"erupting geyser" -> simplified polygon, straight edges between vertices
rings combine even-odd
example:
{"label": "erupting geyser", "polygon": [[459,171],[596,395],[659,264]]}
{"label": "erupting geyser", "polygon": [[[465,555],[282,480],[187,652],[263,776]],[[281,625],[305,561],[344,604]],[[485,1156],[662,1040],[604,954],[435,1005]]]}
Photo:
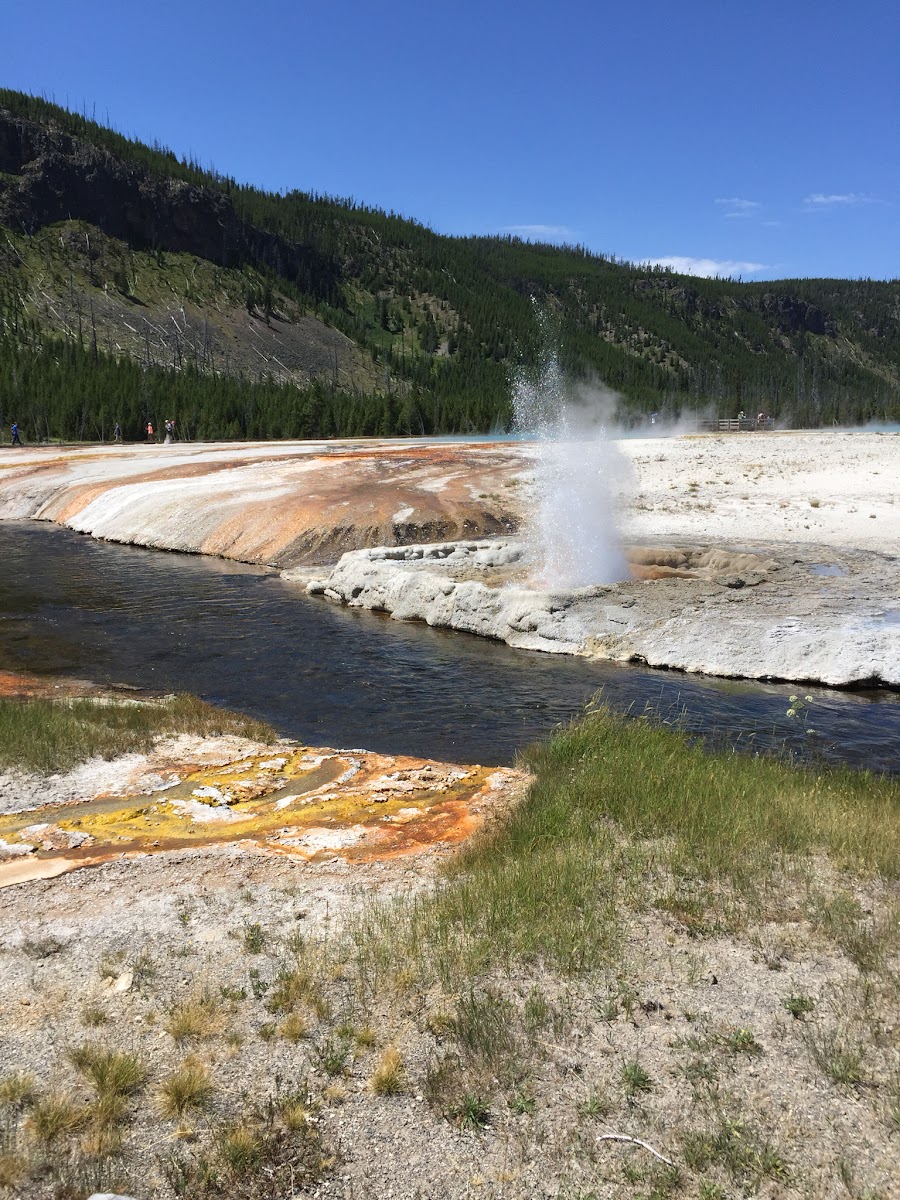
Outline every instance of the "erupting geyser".
{"label": "erupting geyser", "polygon": [[614,457],[603,423],[609,408],[606,395],[589,389],[573,390],[567,385],[555,354],[546,359],[537,380],[520,377],[514,385],[513,398],[516,429],[535,439],[538,447],[531,496],[531,527],[528,532],[541,585],[555,589],[570,589],[629,579],[628,566],[617,540],[611,484]]}

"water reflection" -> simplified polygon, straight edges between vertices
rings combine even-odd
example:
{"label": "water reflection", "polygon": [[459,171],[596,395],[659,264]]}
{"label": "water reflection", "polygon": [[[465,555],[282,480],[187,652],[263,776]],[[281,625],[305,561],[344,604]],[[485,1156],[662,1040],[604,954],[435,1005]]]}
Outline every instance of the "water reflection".
{"label": "water reflection", "polygon": [[271,720],[285,733],[311,743],[499,764],[512,762],[519,748],[578,713],[599,688],[615,707],[642,712],[648,704],[730,744],[751,748],[787,745],[799,754],[809,751],[882,770],[900,770],[900,696],[885,692],[865,694],[813,689],[814,737],[784,715],[792,687],[730,682],[520,651],[467,635],[396,622],[376,614],[333,607],[265,570],[219,560],[105,544],[49,525],[0,522],[0,667],[28,672],[77,675],[101,682],[194,692],[209,700]]}

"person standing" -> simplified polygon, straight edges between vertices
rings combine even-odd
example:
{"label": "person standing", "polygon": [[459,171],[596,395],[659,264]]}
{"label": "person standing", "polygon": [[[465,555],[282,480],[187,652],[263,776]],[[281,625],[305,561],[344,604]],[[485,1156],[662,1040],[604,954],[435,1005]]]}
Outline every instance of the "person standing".
{"label": "person standing", "polygon": [[120,444],[122,443],[122,433],[120,424],[116,422],[114,430],[114,439],[115,443]]}
{"label": "person standing", "polygon": [[147,443],[153,443],[155,439],[154,436],[154,429],[152,421],[148,421],[146,429],[147,433]]}
{"label": "person standing", "polygon": [[11,426],[11,446],[23,446],[20,438],[18,424],[17,422],[13,422]]}

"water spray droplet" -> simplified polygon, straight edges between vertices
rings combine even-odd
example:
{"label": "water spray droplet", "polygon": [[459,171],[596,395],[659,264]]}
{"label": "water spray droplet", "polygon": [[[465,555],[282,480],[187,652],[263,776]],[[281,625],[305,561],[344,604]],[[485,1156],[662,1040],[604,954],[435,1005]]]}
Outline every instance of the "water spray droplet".
{"label": "water spray droplet", "polygon": [[[536,440],[537,452],[531,491],[530,537],[538,582],[547,588],[570,589],[619,581],[629,577],[628,567],[618,543],[614,513],[612,479],[615,469],[615,452],[606,434],[606,425],[613,411],[615,396],[600,387],[574,386],[567,382],[555,352],[547,350],[536,376],[522,371],[512,387],[516,430]],[[545,336],[547,325],[539,318]]]}

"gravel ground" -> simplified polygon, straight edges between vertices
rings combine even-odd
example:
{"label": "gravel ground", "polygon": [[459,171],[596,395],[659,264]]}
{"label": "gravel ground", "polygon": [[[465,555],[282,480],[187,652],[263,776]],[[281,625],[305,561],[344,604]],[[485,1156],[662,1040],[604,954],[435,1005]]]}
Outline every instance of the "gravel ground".
{"label": "gravel ground", "polygon": [[[67,1056],[72,1047],[91,1042],[137,1052],[149,1070],[148,1086],[132,1107],[123,1148],[124,1180],[137,1198],[172,1196],[162,1166],[172,1153],[190,1151],[269,1094],[307,1092],[328,1163],[321,1179],[295,1194],[362,1197],[705,1196],[838,1197],[884,1197],[895,1196],[900,1170],[896,1082],[898,1015],[895,959],[864,977],[829,939],[798,918],[757,925],[739,937],[692,933],[670,916],[649,912],[629,919],[620,968],[574,982],[526,971],[493,980],[488,989],[518,1031],[513,1072],[498,1064],[482,1122],[446,1119],[432,1083],[436,1063],[455,1048],[446,1017],[460,997],[421,991],[400,979],[364,1007],[328,949],[371,903],[428,889],[443,850],[382,864],[305,863],[233,847],[157,855],[111,863],[0,892],[0,1054],[4,1072],[30,1071],[42,1086],[88,1096]],[[216,1088],[210,1112],[195,1122],[193,1140],[156,1114],[150,1099],[159,1081],[193,1051],[209,1066]],[[328,1004],[318,1012],[306,1009],[307,1034],[295,1043],[282,1036],[269,1006],[280,966],[299,950],[300,934]],[[816,1066],[808,1044],[809,1030],[833,1031],[843,1045],[862,1039],[862,1081],[841,1085]],[[205,1034],[178,1044],[164,1028],[173,1006],[204,993],[213,998]],[[386,1045],[397,1045],[406,1066],[398,1095],[374,1095],[369,1082]],[[600,1138],[607,1132],[639,1137],[678,1166],[677,1176],[643,1146]],[[891,898],[873,883],[856,895],[876,917]],[[817,1007],[805,1020],[792,1017],[782,1003],[790,995],[810,997]],[[56,1196],[47,1179],[19,1185],[22,1197]],[[705,1152],[689,1136],[718,1130],[720,1141]],[[343,1067],[325,1064],[337,1044],[347,1049]]]}

